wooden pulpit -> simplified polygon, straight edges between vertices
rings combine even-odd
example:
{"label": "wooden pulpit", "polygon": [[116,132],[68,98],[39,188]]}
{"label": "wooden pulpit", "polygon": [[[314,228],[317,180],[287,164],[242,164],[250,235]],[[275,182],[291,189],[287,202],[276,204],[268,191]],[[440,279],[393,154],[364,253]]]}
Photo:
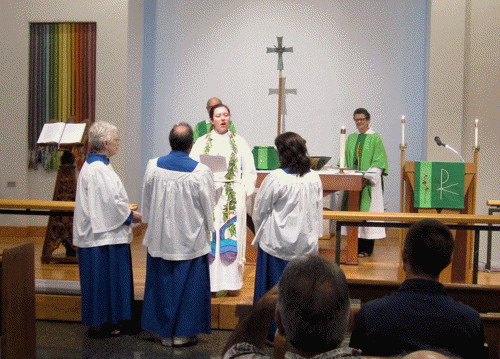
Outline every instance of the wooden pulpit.
{"label": "wooden pulpit", "polygon": [[[402,212],[419,213],[428,213],[430,219],[434,213],[475,214],[477,178],[477,170],[478,148],[474,152],[474,162],[465,164],[464,195],[464,209],[430,208],[414,208],[415,188],[415,162],[405,162],[402,155],[402,187],[401,192],[402,200],[401,204],[402,208]],[[441,274],[440,281],[444,282],[465,283],[472,283],[473,273],[472,261],[474,240],[474,232],[466,230],[456,230],[454,234],[455,240],[455,246],[452,261],[449,267]],[[407,230],[403,230],[400,240],[402,249],[403,243]],[[403,278],[402,265],[400,265],[400,270],[399,277]]]}

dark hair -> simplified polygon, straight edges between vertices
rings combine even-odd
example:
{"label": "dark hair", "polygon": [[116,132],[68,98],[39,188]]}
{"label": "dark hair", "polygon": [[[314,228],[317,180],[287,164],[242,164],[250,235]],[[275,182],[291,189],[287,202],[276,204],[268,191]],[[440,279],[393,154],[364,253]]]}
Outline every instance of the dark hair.
{"label": "dark hair", "polygon": [[299,134],[292,132],[286,132],[276,137],[275,144],[278,152],[281,168],[290,168],[290,173],[297,174],[302,176],[310,170],[310,162],[307,153],[306,142]]}
{"label": "dark hair", "polygon": [[364,108],[358,108],[354,111],[353,116],[353,117],[357,114],[361,114],[365,115],[366,119],[369,120],[370,120],[370,113]]}
{"label": "dark hair", "polygon": [[454,239],[452,234],[448,227],[437,220],[431,219],[426,219],[413,224],[410,228],[405,239],[403,251],[403,261],[409,265],[413,273],[417,275],[429,276],[433,278],[437,278],[443,269],[450,263],[454,245]]}
{"label": "dark hair", "polygon": [[212,106],[209,113],[210,119],[213,119],[213,117],[215,109],[222,107],[225,107],[230,115],[231,113],[229,107],[225,105],[221,103],[216,105]]}
{"label": "dark hair", "polygon": [[193,144],[193,131],[190,125],[184,122],[180,122],[182,123],[175,124],[171,130],[169,136],[169,142],[172,149],[178,151],[189,152]]}
{"label": "dark hair", "polygon": [[279,282],[278,291],[278,302],[277,306],[285,332],[286,338],[295,348],[307,352],[326,352],[337,348],[344,338],[347,325],[350,305],[348,285],[344,274],[338,265],[323,258],[318,255],[310,255],[293,259],[286,267]]}

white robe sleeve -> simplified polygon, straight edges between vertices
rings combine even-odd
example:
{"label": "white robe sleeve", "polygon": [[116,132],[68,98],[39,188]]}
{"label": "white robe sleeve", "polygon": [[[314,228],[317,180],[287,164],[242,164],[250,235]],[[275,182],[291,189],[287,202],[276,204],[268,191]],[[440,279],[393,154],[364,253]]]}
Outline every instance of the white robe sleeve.
{"label": "white robe sleeve", "polygon": [[88,185],[88,194],[89,208],[91,209],[90,218],[92,228],[94,233],[101,233],[113,230],[124,224],[130,214],[130,208],[128,198],[124,188],[119,178],[113,170],[109,168],[96,168]]}
{"label": "white robe sleeve", "polygon": [[241,154],[242,162],[241,166],[242,172],[242,182],[245,188],[246,196],[248,197],[252,195],[255,191],[255,187],[257,176],[254,159],[253,155],[247,143],[243,138],[244,137],[239,136],[240,140],[238,146],[238,150]]}
{"label": "white robe sleeve", "polygon": [[142,196],[141,205],[142,223],[149,223],[150,213],[150,208],[151,204],[152,192],[150,177],[151,172],[154,165],[155,167],[158,159],[152,159],[148,161],[148,162],[143,181]]}
{"label": "white robe sleeve", "polygon": [[256,195],[255,200],[252,218],[254,222],[256,231],[257,232],[265,218],[268,218],[273,211],[275,199],[278,194],[277,191],[279,191],[279,184],[275,176],[271,173],[265,177]]}
{"label": "white robe sleeve", "polygon": [[374,186],[378,184],[380,182],[383,169],[376,167],[370,167],[367,172],[366,171],[363,177],[364,178],[370,181],[371,185]]}
{"label": "white robe sleeve", "polygon": [[212,173],[207,167],[207,169],[203,176],[201,176],[199,184],[200,186],[200,198],[201,204],[205,218],[205,222],[207,225],[207,230],[211,232],[215,231],[213,214],[215,205],[215,186]]}

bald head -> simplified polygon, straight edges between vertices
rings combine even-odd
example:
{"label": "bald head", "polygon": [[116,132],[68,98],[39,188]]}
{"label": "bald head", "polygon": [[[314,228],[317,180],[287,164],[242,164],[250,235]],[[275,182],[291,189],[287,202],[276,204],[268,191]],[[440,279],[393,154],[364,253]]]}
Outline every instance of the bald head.
{"label": "bald head", "polygon": [[433,351],[424,350],[420,350],[420,351],[413,352],[404,356],[402,359],[449,359],[450,357],[444,355]]}
{"label": "bald head", "polygon": [[189,152],[191,150],[193,143],[193,131],[190,125],[186,123],[182,122],[173,126],[172,130],[170,131],[169,140],[172,150],[177,151]]}
{"label": "bald head", "polygon": [[207,102],[206,108],[208,113],[210,113],[210,109],[214,106],[217,105],[222,104],[222,102],[219,98],[215,97],[211,97]]}

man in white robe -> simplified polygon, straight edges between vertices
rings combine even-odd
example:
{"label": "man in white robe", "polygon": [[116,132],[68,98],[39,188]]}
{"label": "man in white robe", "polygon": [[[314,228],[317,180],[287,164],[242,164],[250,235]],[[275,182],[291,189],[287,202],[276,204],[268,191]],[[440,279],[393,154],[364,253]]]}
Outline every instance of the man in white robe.
{"label": "man in white robe", "polygon": [[111,166],[109,159],[118,151],[119,139],[116,127],[108,123],[100,121],[90,127],[88,135],[91,150],[79,174],[77,185],[73,223],[73,244],[78,247],[78,252],[82,301],[82,324],[90,327],[88,334],[92,337],[102,337],[120,335],[122,329],[119,324],[132,319],[133,283],[130,248],[129,244],[132,240],[131,223],[141,222],[141,214],[130,210],[128,197],[122,182]]}
{"label": "man in white robe", "polygon": [[197,342],[196,334],[211,332],[211,305],[208,254],[210,250],[210,235],[213,230],[213,211],[215,203],[215,190],[212,173],[208,167],[190,158],[189,153],[193,143],[193,132],[189,124],[183,123],[174,126],[170,133],[169,139],[172,150],[168,155],[150,160],[144,178],[142,197],[143,219],[148,225],[143,243],[148,249],[146,278],[142,320],[142,328],[162,336],[162,344],[177,347],[192,345]]}

